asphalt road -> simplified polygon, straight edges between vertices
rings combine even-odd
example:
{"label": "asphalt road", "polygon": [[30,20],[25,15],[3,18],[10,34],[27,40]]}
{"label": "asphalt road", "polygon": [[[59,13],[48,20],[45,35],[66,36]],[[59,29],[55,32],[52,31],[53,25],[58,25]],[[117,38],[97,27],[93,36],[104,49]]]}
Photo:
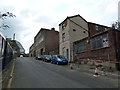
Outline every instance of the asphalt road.
{"label": "asphalt road", "polygon": [[15,68],[13,76],[12,84],[12,88],[118,88],[118,82],[115,80],[110,79],[106,78],[104,78],[98,77],[100,78],[93,77],[93,76],[86,73],[80,72],[75,70],[71,70],[63,66],[49,63],[41,61],[36,60],[32,58],[26,57],[21,57],[17,59],[15,64]]}

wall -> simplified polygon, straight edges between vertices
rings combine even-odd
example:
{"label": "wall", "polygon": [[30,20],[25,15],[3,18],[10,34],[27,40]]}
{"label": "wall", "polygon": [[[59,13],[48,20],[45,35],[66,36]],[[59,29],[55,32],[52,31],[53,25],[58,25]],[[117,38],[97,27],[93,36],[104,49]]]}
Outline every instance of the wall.
{"label": "wall", "polygon": [[59,54],[58,49],[59,51],[59,32],[54,30],[48,30],[50,31],[46,31],[45,36],[45,45],[46,49],[45,47],[46,51],[45,49],[46,54],[50,54],[48,53],[53,51],[54,53],[55,54]]}
{"label": "wall", "polygon": [[[59,33],[60,39],[60,54],[63,55],[63,48],[65,48],[65,55],[68,59],[69,61],[73,61],[73,42],[78,40],[81,39],[82,39],[88,36],[88,32],[82,33],[86,30],[89,30],[88,29],[88,24],[87,23],[81,16],[77,15],[75,16],[69,17],[65,19],[59,27],[60,35]],[[62,34],[65,33],[65,39],[66,40],[62,41]],[[62,25],[63,24],[66,23],[65,24],[65,29],[62,29]],[[84,29],[83,28],[85,28],[85,30]],[[81,27],[82,26],[82,29]]]}
{"label": "wall", "polygon": [[[67,18],[63,23],[65,23],[65,27],[66,28],[62,29],[62,23],[59,27],[59,54],[62,55],[64,55],[69,61],[69,57],[66,56],[66,49],[70,49],[70,45],[69,36],[69,23]],[[63,42],[62,38],[62,34],[65,33],[65,37]],[[65,53],[63,53],[63,47],[65,49]]]}
{"label": "wall", "polygon": [[[88,38],[74,42],[74,55],[75,59],[74,57],[75,61],[76,59],[78,60],[82,60],[86,59],[86,60],[88,59],[93,60],[97,60],[95,61],[100,60],[103,62],[106,62],[104,63],[108,66],[113,66],[111,67],[115,68],[115,63],[119,61],[120,59],[120,40],[119,42],[120,35],[120,31],[111,29],[100,25],[99,31],[96,31],[95,26],[97,25],[93,24],[89,24],[90,36],[89,38]],[[106,34],[104,33],[108,33],[109,46],[101,48],[96,49],[92,49],[91,46],[91,40],[94,36],[95,38],[96,36]],[[80,53],[76,53],[76,49],[75,45],[76,43],[80,43],[84,40],[86,41],[86,51]],[[88,43],[87,40],[88,40],[90,39],[90,40]],[[116,51],[118,54],[119,55],[116,55]],[[116,57],[116,56],[118,56],[117,60]],[[108,29],[105,29],[106,28]]]}
{"label": "wall", "polygon": [[35,48],[34,46],[35,50],[34,49],[36,56],[41,55],[46,55],[51,54],[48,52],[55,52],[52,54],[59,54],[59,33],[57,30],[56,32],[54,28],[51,29],[53,30],[42,28],[41,29],[35,37],[34,40]]}
{"label": "wall", "polygon": [[[77,41],[77,40],[80,40],[86,37],[88,37],[88,32],[87,32],[88,31],[88,23],[79,16],[78,17],[70,18],[70,20],[69,20],[69,34],[70,36],[69,37],[70,37],[70,42],[72,43],[73,42]],[[73,23],[72,21],[74,21]],[[76,24],[78,24],[77,26]],[[73,29],[75,29],[75,31]],[[85,31],[86,29],[87,31]],[[86,32],[84,33],[84,31]],[[71,20],[73,20],[71,21]],[[76,22],[74,23],[74,22]],[[75,23],[77,23],[75,24]],[[83,28],[84,28],[84,29]]]}

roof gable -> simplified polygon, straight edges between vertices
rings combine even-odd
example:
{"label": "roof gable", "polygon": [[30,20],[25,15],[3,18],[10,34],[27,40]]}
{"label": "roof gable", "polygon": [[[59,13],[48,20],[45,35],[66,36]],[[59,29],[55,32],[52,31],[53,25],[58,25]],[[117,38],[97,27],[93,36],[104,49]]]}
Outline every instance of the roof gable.
{"label": "roof gable", "polygon": [[82,18],[85,22],[87,22],[83,17],[78,14],[79,15],[70,16],[68,17],[67,15],[67,18],[59,24],[59,26],[65,21],[68,19],[75,18],[73,17],[78,17]]}

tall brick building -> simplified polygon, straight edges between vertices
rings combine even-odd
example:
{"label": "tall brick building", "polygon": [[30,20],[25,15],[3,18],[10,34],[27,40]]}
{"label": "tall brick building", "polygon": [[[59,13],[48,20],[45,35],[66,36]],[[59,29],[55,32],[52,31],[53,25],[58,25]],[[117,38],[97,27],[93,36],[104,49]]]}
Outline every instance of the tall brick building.
{"label": "tall brick building", "polygon": [[[34,57],[38,55],[44,55],[55,54],[59,54],[59,32],[54,29],[56,28],[51,28],[51,30],[49,29],[41,28],[40,30],[34,38],[34,45],[32,45],[30,49],[32,51],[30,52],[34,54]],[[31,56],[30,54],[29,56]]]}
{"label": "tall brick building", "polygon": [[108,62],[112,62],[114,64],[112,65],[115,69],[115,63],[116,63],[120,62],[120,40],[119,42],[120,35],[120,31],[112,29],[108,27],[101,25],[89,22],[88,23],[89,33],[89,37],[83,39],[78,41],[74,42],[74,59],[77,60],[100,60],[104,62],[104,61]]}

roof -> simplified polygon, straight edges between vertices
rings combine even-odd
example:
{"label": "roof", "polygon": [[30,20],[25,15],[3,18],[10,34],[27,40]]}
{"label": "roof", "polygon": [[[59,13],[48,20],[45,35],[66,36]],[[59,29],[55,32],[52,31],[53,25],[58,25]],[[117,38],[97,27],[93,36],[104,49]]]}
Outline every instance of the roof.
{"label": "roof", "polygon": [[88,24],[93,24],[101,26],[108,28],[112,28],[104,25],[103,25],[91,22],[88,22]]}
{"label": "roof", "polygon": [[40,32],[45,30],[49,30],[50,29],[42,28],[41,28],[34,38],[36,38]]}
{"label": "roof", "polygon": [[15,40],[15,41],[19,48],[24,50],[24,49],[20,42],[19,42]]}
{"label": "roof", "polygon": [[[49,29],[43,28],[42,27],[34,38],[36,38],[41,31],[51,31],[53,30],[50,30],[54,28]],[[57,31],[54,29],[55,32],[59,32]]]}
{"label": "roof", "polygon": [[59,26],[65,21],[68,19],[76,17],[80,17],[81,18],[86,22],[89,24],[93,24],[102,26],[108,28],[112,28],[104,25],[102,25],[95,23],[86,21],[83,17],[78,14],[79,15],[70,16],[68,17],[67,15],[67,18],[59,24]]}
{"label": "roof", "polygon": [[86,22],[87,22],[83,17],[78,14],[79,15],[70,16],[68,17],[67,15],[67,18],[59,24],[59,26],[65,21],[68,19],[76,17],[80,17],[81,18]]}
{"label": "roof", "polygon": [[0,36],[4,38],[6,41],[6,37],[1,33],[0,32]]}

